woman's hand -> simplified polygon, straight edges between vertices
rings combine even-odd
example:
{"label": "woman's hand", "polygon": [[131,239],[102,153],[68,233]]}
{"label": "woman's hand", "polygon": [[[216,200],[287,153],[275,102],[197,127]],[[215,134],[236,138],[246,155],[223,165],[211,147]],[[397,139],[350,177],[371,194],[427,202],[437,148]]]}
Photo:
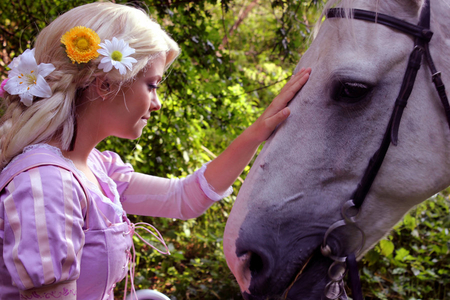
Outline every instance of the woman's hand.
{"label": "woman's hand", "polygon": [[216,158],[208,165],[204,175],[209,184],[217,193],[221,194],[231,186],[251,160],[260,144],[270,136],[276,127],[289,116],[290,112],[287,104],[303,86],[308,79],[311,69],[302,69],[288,81],[279,94],[259,118],[239,136]]}
{"label": "woman's hand", "polygon": [[275,97],[271,104],[267,108],[264,112],[247,130],[251,130],[260,143],[266,140],[280,123],[284,121],[290,114],[290,110],[287,105],[307,81],[311,72],[311,68],[304,69],[302,68],[297,74],[293,75],[282,89],[279,95]]}

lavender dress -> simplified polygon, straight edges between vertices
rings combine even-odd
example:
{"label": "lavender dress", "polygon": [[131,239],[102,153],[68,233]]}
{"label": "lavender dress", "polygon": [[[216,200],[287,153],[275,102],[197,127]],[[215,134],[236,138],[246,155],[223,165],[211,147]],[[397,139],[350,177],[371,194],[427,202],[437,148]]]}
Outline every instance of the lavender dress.
{"label": "lavender dress", "polygon": [[[45,144],[29,146],[5,168],[0,175],[0,282],[0,300],[25,299],[71,299],[75,298],[85,300],[114,299],[113,293],[114,285],[126,276],[132,239],[131,225],[125,213],[154,216],[186,219],[201,215],[214,202],[231,193],[231,188],[222,195],[216,194],[208,184],[203,175],[207,165],[184,179],[165,179],[134,172],[130,165],[124,163],[116,153],[93,150],[88,158],[88,165],[100,183],[103,192],[76,169],[72,162],[64,158],[58,149]],[[34,291],[26,296],[20,296],[19,290]]]}

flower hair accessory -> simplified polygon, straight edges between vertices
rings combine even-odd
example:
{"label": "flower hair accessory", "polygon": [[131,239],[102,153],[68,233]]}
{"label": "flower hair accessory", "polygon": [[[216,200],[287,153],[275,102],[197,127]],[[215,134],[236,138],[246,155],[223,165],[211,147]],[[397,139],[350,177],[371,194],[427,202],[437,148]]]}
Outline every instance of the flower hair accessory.
{"label": "flower hair accessory", "polygon": [[61,39],[61,43],[65,46],[67,55],[71,59],[72,63],[87,63],[91,60],[97,58],[99,55],[97,51],[100,47],[99,45],[101,41],[97,33],[93,30],[89,28],[82,26],[76,26],[64,34]]}
{"label": "flower hair accessory", "polygon": [[44,78],[50,74],[55,68],[53,64],[49,63],[42,63],[38,65],[34,57],[35,50],[28,49],[7,66],[12,69],[9,73],[7,82],[4,84],[3,89],[11,95],[20,95],[20,101],[27,107],[31,105],[33,101],[33,97],[35,96],[43,98],[47,98],[52,96],[52,92],[50,87]]}
{"label": "flower hair accessory", "polygon": [[122,75],[126,74],[127,70],[132,70],[132,63],[136,63],[138,61],[128,55],[135,53],[135,49],[131,48],[123,39],[119,40],[114,36],[111,42],[110,40],[105,40],[105,42],[100,44],[101,49],[98,50],[98,53],[104,56],[101,61],[98,67],[105,72],[109,72],[113,67],[119,70],[120,74]]}
{"label": "flower hair accessory", "polygon": [[7,78],[3,80],[0,87],[0,98],[3,98],[4,96],[4,91],[5,93],[4,87],[8,80],[8,78]]}
{"label": "flower hair accessory", "polygon": [[135,49],[131,48],[123,39],[119,40],[115,37],[113,37],[112,41],[106,39],[103,44],[97,33],[92,29],[82,26],[76,26],[64,34],[61,39],[61,43],[65,46],[66,52],[72,63],[87,63],[93,59],[97,58],[101,54],[103,57],[98,67],[105,72],[111,71],[113,67],[119,70],[120,74],[122,75],[126,74],[127,70],[132,70],[132,63],[137,63],[137,60],[129,56],[135,52]]}

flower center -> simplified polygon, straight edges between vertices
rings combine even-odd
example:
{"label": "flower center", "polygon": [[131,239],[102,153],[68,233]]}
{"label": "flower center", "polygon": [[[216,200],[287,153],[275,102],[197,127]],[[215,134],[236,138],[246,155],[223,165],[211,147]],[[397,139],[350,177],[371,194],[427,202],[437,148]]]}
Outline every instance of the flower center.
{"label": "flower center", "polygon": [[34,73],[34,71],[32,71],[28,74],[22,74],[18,76],[18,78],[24,80],[19,83],[21,84],[25,83],[27,86],[34,85],[32,84],[36,85],[37,77]]}
{"label": "flower center", "polygon": [[88,40],[86,38],[82,37],[83,38],[78,39],[76,43],[76,47],[81,50],[84,51],[88,50],[90,45]]}
{"label": "flower center", "polygon": [[111,59],[115,61],[119,61],[119,63],[122,59],[122,53],[119,51],[116,50],[112,52],[111,55]]}

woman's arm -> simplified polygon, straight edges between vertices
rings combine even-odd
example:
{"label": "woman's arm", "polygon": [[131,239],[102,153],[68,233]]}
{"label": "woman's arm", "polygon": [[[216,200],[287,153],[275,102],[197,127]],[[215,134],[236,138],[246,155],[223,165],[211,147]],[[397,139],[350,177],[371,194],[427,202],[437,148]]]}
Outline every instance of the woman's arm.
{"label": "woman's arm", "polygon": [[251,160],[260,144],[268,138],[277,126],[289,116],[290,110],[286,107],[288,103],[303,86],[308,79],[311,69],[302,69],[290,79],[288,83],[284,86],[280,93],[272,102],[260,117],[228,146],[220,155],[209,163],[204,175],[206,179],[216,192],[220,194],[226,190],[232,185]]}
{"label": "woman's arm", "polygon": [[69,171],[55,166],[40,166],[18,174],[5,188],[0,198],[3,207],[4,219],[4,235],[0,262],[4,263],[2,275],[6,270],[9,276],[5,280],[6,285],[15,285],[22,295],[21,299],[53,299],[50,297],[67,300],[76,300],[76,281],[79,277],[81,252],[84,244],[84,216],[81,205],[81,199],[85,199],[84,193],[80,185]]}

